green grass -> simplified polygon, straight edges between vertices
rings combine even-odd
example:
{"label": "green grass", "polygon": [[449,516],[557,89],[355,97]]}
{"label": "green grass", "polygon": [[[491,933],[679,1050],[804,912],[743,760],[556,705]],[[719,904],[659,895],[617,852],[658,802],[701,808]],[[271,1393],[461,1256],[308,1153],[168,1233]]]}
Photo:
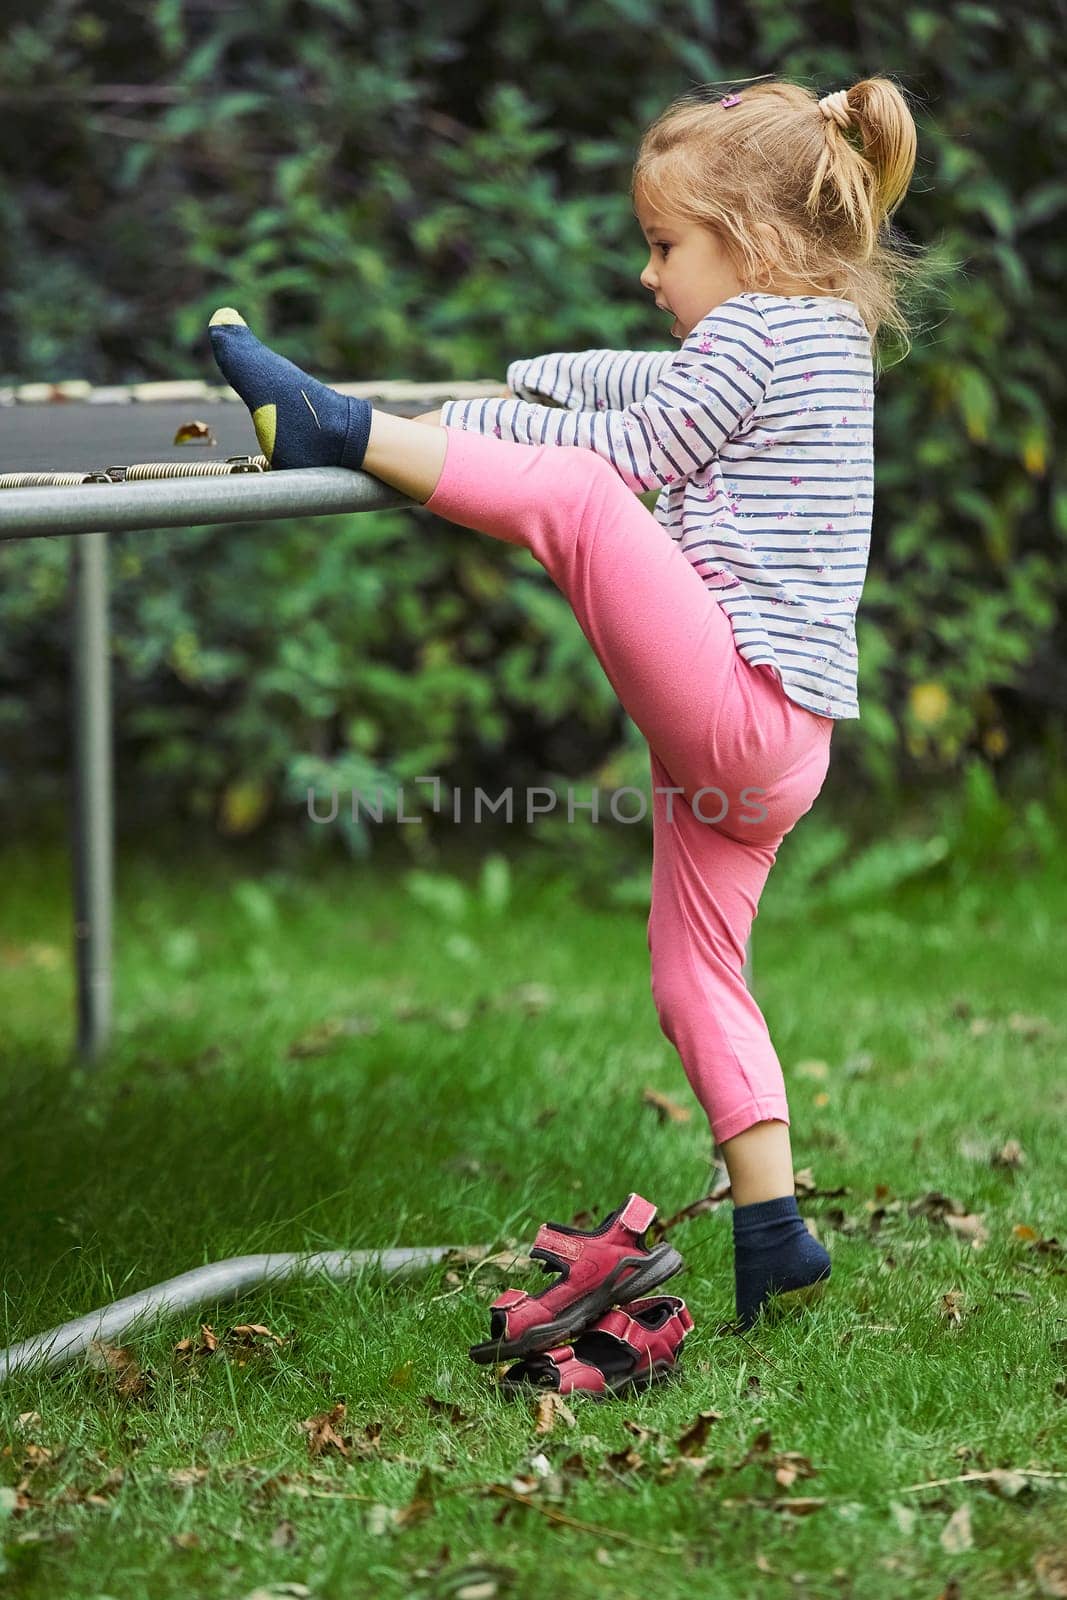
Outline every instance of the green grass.
{"label": "green grass", "polygon": [[[508,1402],[467,1356],[503,1278],[440,1268],[418,1281],[292,1284],[166,1322],[128,1343],[149,1379],[141,1395],[84,1366],[10,1382],[0,1408],[0,1484],[27,1482],[28,1503],[5,1522],[8,1591],[29,1597],[243,1597],[260,1585],[304,1584],[313,1596],[623,1597],[854,1596],[867,1600],[1039,1594],[1035,1559],[1067,1545],[1067,1478],[985,1479],[909,1492],[906,1486],[998,1468],[1067,1472],[1065,1257],[1015,1236],[1016,1225],[1066,1243],[1063,929],[1067,916],[1067,861],[1058,854],[1031,876],[965,876],[955,893],[921,881],[845,913],[776,913],[773,876],[755,930],[755,990],[786,1068],[796,1168],[844,1196],[801,1200],[835,1260],[831,1292],[809,1317],[734,1335],[729,1204],[673,1229],[689,1271],[674,1283],[697,1319],[679,1382],[628,1401],[573,1401],[575,1422],[538,1435],[534,1407]],[[5,1344],[200,1263],[250,1251],[445,1242],[524,1245],[541,1219],[609,1210],[632,1188],[654,1197],[665,1217],[708,1189],[710,1137],[650,1002],[643,912],[592,911],[529,857],[512,863],[510,901],[500,909],[431,909],[383,862],[295,870],[206,854],[120,860],[116,1049],[95,1075],[69,1066],[72,1002],[65,858],[23,846],[0,856],[6,907],[0,938]],[[262,1323],[285,1339],[181,1358],[173,1346],[211,1326]],[[935,1190],[982,1217],[989,1239],[979,1250],[908,1205]],[[344,1400],[353,1455],[312,1457],[298,1424]],[[376,1025],[291,1056],[323,1021],[356,1016]],[[689,1122],[660,1122],[641,1099],[649,1086],[694,1109]],[[716,1412],[695,1462],[679,1456],[678,1439],[702,1410]],[[522,1504],[503,1496],[541,1455],[553,1473]],[[951,1551],[941,1537],[958,1508],[970,1508],[970,1546]],[[989,1156],[1015,1138],[1023,1165],[995,1166]],[[822,1500],[805,1515],[772,1506],[774,1498]],[[812,1475],[775,1481],[790,1452]],[[952,1290],[962,1294],[958,1326],[942,1309]],[[476,882],[475,864],[447,868]]]}

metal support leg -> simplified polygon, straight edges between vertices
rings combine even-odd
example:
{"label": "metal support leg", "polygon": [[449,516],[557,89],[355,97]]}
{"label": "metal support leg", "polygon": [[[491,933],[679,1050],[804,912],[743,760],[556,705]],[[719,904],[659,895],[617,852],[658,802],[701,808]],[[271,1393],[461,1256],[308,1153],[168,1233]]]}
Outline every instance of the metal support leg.
{"label": "metal support leg", "polygon": [[72,791],[72,841],[74,896],[74,941],[78,1010],[77,1054],[84,1060],[96,1059],[108,1046],[111,1029],[112,989],[113,813],[111,705],[107,580],[107,534],[101,532],[76,536],[70,540],[73,637],[73,688],[72,701],[74,764]]}

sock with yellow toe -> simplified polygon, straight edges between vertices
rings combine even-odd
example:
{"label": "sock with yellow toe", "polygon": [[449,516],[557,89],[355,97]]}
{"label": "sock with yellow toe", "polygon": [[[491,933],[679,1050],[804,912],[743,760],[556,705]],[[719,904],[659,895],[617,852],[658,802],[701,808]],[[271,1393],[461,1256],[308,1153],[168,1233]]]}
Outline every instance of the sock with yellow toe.
{"label": "sock with yellow toe", "polygon": [[249,408],[261,449],[272,469],[335,466],[361,470],[371,428],[372,408],[368,401],[339,394],[261,343],[252,333],[238,312],[228,307],[217,310],[210,320],[209,335],[215,360],[224,376]]}

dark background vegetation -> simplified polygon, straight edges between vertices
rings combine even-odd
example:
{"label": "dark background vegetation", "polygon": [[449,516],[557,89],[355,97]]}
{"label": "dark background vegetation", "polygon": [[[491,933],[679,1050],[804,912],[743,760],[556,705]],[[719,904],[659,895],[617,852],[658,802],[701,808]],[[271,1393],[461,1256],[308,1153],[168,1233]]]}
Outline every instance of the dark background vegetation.
{"label": "dark background vegetation", "polygon": [[[693,86],[776,73],[825,92],[883,72],[907,92],[919,127],[919,167],[896,221],[902,236],[927,248],[933,286],[914,304],[914,349],[878,379],[873,550],[858,622],[861,717],[835,730],[834,793],[874,817],[905,794],[1011,777],[1046,799],[1064,758],[1067,495],[1054,443],[1064,395],[1064,82],[1060,6],[809,4],[771,0],[555,0],[529,7],[475,0],[426,5],[332,0],[130,3],[8,0],[0,46],[0,383],[79,377],[100,384],[183,376],[216,379],[204,327],[215,306],[232,302],[277,347],[324,378],[502,379],[508,361],[552,349],[664,348],[662,322],[636,281],[645,257],[627,193],[639,133],[673,96]],[[245,527],[125,534],[111,541],[117,748],[125,827],[138,814],[168,816],[236,838],[282,824],[324,838],[303,816],[307,787],[373,790],[432,772],[466,788],[589,780],[646,781],[646,755],[562,598],[527,554],[416,513],[393,512]],[[68,738],[67,541],[0,547],[0,809],[40,818],[64,792]],[[370,848],[365,823],[342,830],[350,849]]]}

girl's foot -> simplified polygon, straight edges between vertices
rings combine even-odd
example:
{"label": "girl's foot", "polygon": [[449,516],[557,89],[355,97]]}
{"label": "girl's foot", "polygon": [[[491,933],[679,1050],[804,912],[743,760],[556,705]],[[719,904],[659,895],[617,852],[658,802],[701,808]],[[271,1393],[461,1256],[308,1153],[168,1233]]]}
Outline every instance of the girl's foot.
{"label": "girl's foot", "polygon": [[830,1275],[831,1261],[825,1249],[809,1232],[799,1214],[795,1195],[789,1195],[734,1208],[735,1281],[737,1316],[743,1330],[752,1327],[766,1305],[781,1311],[795,1304],[806,1304],[820,1296]]}
{"label": "girl's foot", "polygon": [[217,310],[210,320],[209,335],[215,360],[226,379],[249,408],[259,444],[272,469],[329,466],[361,469],[370,433],[372,408],[368,401],[338,394],[260,342],[253,334],[237,311],[228,307]]}

